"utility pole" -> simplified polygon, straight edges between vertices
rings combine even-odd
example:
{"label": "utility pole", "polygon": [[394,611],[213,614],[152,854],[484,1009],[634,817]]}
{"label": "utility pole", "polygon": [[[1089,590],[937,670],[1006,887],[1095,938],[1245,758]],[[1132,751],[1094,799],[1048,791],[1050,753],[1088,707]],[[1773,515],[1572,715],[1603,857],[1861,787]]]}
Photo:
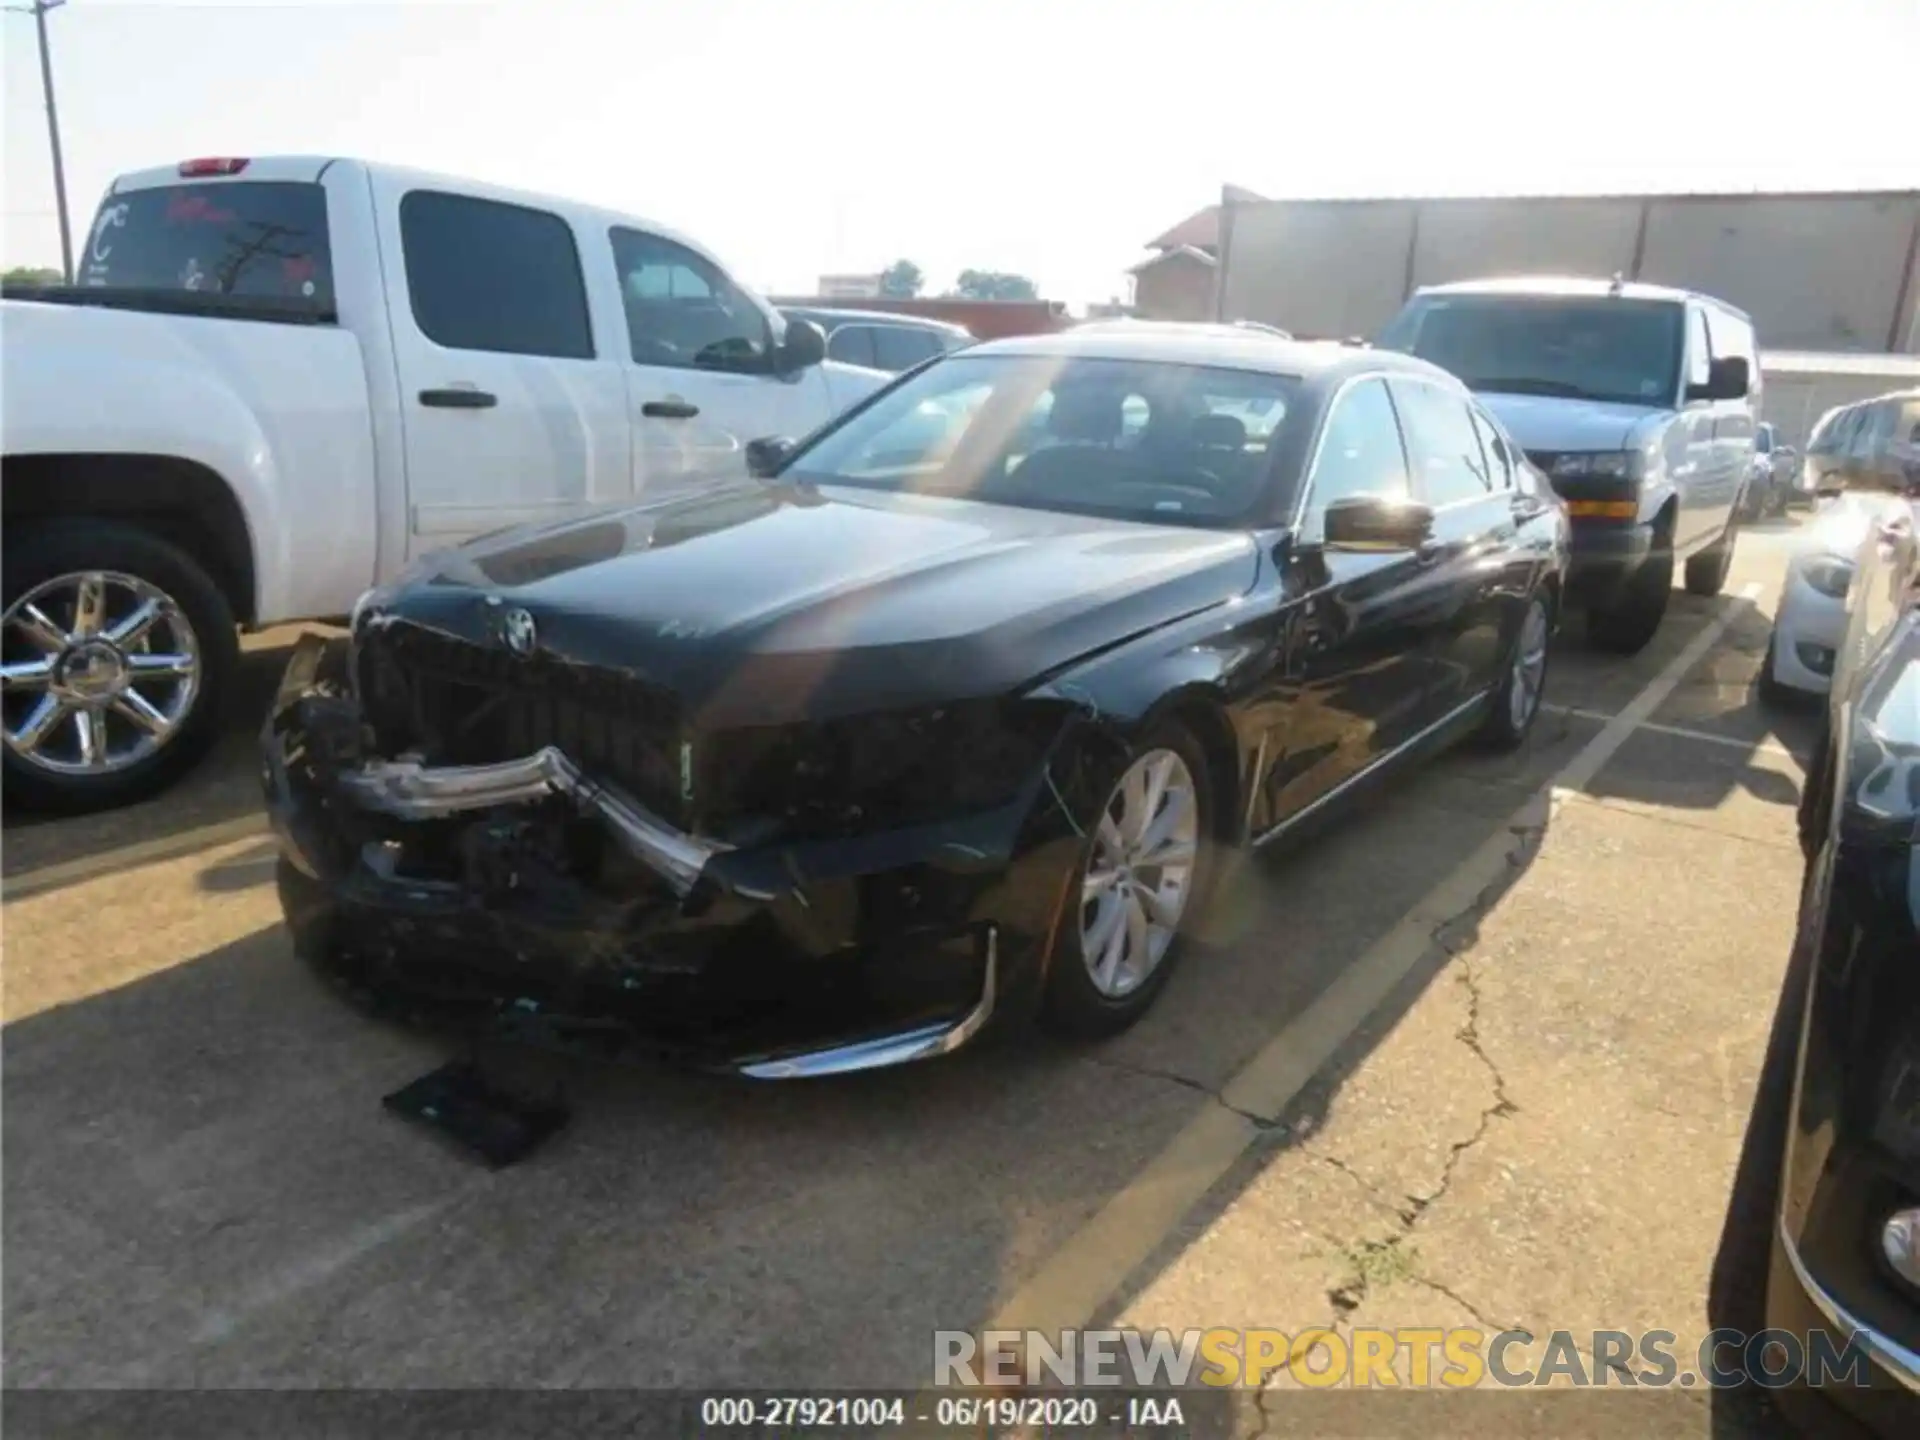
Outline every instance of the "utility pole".
{"label": "utility pole", "polygon": [[47,113],[53,177],[61,242],[63,278],[66,283],[73,284],[74,274],[70,224],[46,20],[47,12],[64,4],[66,0],[30,0],[25,4],[10,4],[3,7],[9,11],[32,14],[35,18],[45,103]]}

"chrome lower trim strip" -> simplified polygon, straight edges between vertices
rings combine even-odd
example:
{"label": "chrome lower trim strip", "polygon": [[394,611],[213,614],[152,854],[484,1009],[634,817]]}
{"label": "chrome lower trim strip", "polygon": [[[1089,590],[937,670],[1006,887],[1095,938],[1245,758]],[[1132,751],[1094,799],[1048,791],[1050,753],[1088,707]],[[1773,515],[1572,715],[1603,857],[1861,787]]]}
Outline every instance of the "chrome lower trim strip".
{"label": "chrome lower trim strip", "polygon": [[1277,838],[1289,829],[1301,823],[1346,792],[1493,697],[1497,692],[1489,690],[1456,707],[1305,806],[1251,840],[1251,847],[1258,848]]}
{"label": "chrome lower trim strip", "polygon": [[1858,1337],[1881,1368],[1908,1389],[1920,1394],[1920,1355],[1853,1316],[1816,1282],[1798,1254],[1797,1248],[1782,1222],[1779,1227],[1782,1247],[1801,1287],[1811,1303],[1827,1320],[1850,1338]]}
{"label": "chrome lower trim strip", "polygon": [[409,822],[437,818],[473,810],[564,795],[598,814],[635,858],[657,872],[680,896],[689,892],[711,858],[731,847],[684,833],[660,819],[616,787],[590,779],[558,748],[549,746],[519,759],[491,764],[433,767],[416,760],[375,761],[339,776],[339,784],[356,805]]}
{"label": "chrome lower trim strip", "polygon": [[895,1034],[739,1065],[736,1072],[750,1078],[765,1080],[815,1078],[885,1068],[940,1056],[957,1050],[977,1035],[994,1012],[997,995],[997,930],[988,930],[982,992],[973,1009],[956,1022],[938,1022]]}

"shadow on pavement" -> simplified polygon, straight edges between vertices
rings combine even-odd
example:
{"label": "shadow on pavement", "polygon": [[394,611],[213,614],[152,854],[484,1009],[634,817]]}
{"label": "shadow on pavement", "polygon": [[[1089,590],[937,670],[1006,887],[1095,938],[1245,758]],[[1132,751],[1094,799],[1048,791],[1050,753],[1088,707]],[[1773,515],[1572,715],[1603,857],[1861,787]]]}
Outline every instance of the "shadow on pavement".
{"label": "shadow on pavement", "polygon": [[[263,830],[258,769],[259,728],[297,637],[276,633],[272,644],[256,644],[242,653],[225,731],[209,755],[177,785],[151,800],[112,811],[72,818],[8,812],[5,817],[4,884],[9,899],[111,874],[123,865],[147,863],[168,853],[185,853],[245,833],[246,822],[257,820]],[[223,825],[235,834],[212,831]]]}

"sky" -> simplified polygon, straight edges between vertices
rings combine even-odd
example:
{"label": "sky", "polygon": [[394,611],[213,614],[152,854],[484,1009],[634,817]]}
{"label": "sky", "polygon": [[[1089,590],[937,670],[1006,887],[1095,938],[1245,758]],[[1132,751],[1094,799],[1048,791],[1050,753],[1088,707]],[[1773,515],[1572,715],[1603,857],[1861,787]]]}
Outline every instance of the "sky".
{"label": "sky", "polygon": [[[76,245],[114,174],[198,155],[313,153],[392,161],[595,202],[684,230],[717,251],[740,280],[765,292],[811,292],[820,273],[874,270],[905,256],[939,289],[965,267],[1027,273],[1048,297],[1075,304],[1117,297],[1149,240],[1233,183],[1275,197],[1920,187],[1920,0],[1451,0],[1444,4],[1375,0],[679,0],[547,0],[178,4],[160,0],[71,0],[48,19]],[[32,18],[0,15],[5,187],[0,262],[58,264],[59,242]]]}

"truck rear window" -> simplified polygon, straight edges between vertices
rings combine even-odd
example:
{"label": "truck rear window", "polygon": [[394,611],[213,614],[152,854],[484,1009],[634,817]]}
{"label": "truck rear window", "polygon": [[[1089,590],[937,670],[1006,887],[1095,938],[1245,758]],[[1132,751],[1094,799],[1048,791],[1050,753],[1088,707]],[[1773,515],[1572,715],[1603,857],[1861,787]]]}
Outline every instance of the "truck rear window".
{"label": "truck rear window", "polygon": [[325,192],[317,183],[263,181],[226,182],[146,188],[108,196],[97,215],[80,262],[81,286],[197,292],[307,302],[331,311],[334,301]]}

